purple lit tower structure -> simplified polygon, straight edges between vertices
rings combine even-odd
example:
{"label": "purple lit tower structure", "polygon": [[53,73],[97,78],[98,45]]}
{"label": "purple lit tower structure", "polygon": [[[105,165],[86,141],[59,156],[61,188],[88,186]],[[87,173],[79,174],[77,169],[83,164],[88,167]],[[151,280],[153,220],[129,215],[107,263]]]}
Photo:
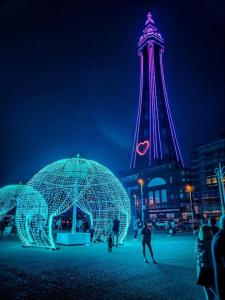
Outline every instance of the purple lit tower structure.
{"label": "purple lit tower structure", "polygon": [[153,219],[164,219],[181,217],[181,212],[185,210],[186,195],[184,189],[185,185],[189,180],[189,174],[188,170],[184,168],[182,158],[177,139],[169,105],[165,82],[162,57],[164,49],[164,41],[156,26],[151,14],[149,13],[147,17],[146,26],[138,44],[138,54],[140,58],[140,91],[136,127],[129,174],[122,179],[130,194],[132,204],[133,201],[133,213],[143,217]]}

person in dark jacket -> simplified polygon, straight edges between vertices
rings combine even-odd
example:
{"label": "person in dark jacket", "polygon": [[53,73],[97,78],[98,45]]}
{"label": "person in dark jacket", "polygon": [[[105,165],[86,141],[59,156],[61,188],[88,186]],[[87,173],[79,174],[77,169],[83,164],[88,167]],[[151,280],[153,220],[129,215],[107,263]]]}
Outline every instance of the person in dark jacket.
{"label": "person in dark jacket", "polygon": [[199,232],[199,236],[196,242],[196,250],[197,272],[197,284],[202,286],[204,290],[205,294],[207,300],[211,300],[215,299],[214,275],[212,259],[211,246],[213,235],[210,226],[206,225],[202,225],[200,228]]}
{"label": "person in dark jacket", "polygon": [[146,263],[148,263],[148,261],[146,257],[146,245],[149,248],[150,254],[152,258],[153,263],[157,263],[154,258],[153,256],[153,252],[151,244],[151,225],[152,224],[148,223],[144,225],[146,226],[142,229],[143,240],[142,238],[143,253],[144,257]]}
{"label": "person in dark jacket", "polygon": [[112,252],[113,241],[112,236],[111,234],[110,234],[107,241],[108,241],[108,252]]}
{"label": "person in dark jacket", "polygon": [[[117,217],[116,215],[113,221],[113,229],[112,227],[113,235],[113,243],[117,248],[118,244],[118,238],[120,226],[120,222]],[[115,244],[114,240],[116,236],[116,242]]]}
{"label": "person in dark jacket", "polygon": [[0,236],[3,237],[4,232],[5,228],[5,224],[4,220],[0,220]]}
{"label": "person in dark jacket", "polygon": [[210,218],[209,223],[211,230],[213,234],[213,237],[219,230],[219,228],[216,224],[217,222],[215,217],[211,217],[213,218]]}
{"label": "person in dark jacket", "polygon": [[218,233],[214,236],[212,244],[212,250],[213,264],[215,280],[215,283],[217,295],[219,300],[224,300],[225,298],[225,215],[223,215],[220,220],[220,229]]}

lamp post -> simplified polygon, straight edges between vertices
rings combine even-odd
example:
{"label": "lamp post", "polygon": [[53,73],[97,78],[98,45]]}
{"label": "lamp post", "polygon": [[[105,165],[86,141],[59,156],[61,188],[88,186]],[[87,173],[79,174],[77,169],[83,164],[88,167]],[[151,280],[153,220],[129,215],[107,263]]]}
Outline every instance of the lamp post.
{"label": "lamp post", "polygon": [[193,208],[192,198],[193,186],[192,186],[189,184],[185,186],[185,190],[188,194],[189,192],[189,197],[191,209],[192,221],[193,223],[194,219],[194,215]]}
{"label": "lamp post", "polygon": [[144,210],[143,195],[143,190],[144,180],[141,178],[138,179],[138,184],[140,185],[141,191],[141,217],[143,223],[144,221]]}
{"label": "lamp post", "polygon": [[135,194],[133,195],[134,199],[134,216],[136,219],[136,209],[137,195]]}
{"label": "lamp post", "polygon": [[215,169],[215,172],[217,179],[219,189],[221,205],[222,213],[224,216],[225,212],[225,194],[223,180],[224,182],[225,167],[221,167],[220,161],[219,163],[219,167]]}

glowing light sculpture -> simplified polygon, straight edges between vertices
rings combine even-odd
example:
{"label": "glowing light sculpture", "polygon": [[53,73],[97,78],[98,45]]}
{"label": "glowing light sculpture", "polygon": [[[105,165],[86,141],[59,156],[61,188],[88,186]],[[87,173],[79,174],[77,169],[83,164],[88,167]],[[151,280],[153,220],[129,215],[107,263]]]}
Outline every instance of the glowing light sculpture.
{"label": "glowing light sculpture", "polygon": [[[170,161],[176,162],[181,167],[183,167],[183,162],[176,135],[169,104],[164,75],[163,62],[164,40],[156,26],[151,14],[149,12],[142,35],[140,38],[138,45],[138,54],[140,58],[140,83],[139,100],[135,133],[130,168],[133,169],[138,169],[147,166],[152,166]],[[151,144],[149,148],[147,142]]]}
{"label": "glowing light sculpture", "polygon": [[[123,242],[126,236],[130,221],[130,203],[129,198],[124,188],[112,172],[97,162],[77,157],[69,159],[63,159],[46,166],[31,179],[19,197],[17,206],[16,223],[18,230],[18,234],[24,246],[29,246],[51,248],[55,248],[55,245],[52,234],[52,223],[53,217],[60,215],[74,206],[78,207],[85,213],[90,216],[90,220],[94,228],[94,240],[98,238],[105,240],[108,235],[109,223],[116,214],[120,220],[119,242]],[[76,226],[75,221],[72,226]],[[76,228],[72,228],[73,233]]]}
{"label": "glowing light sculpture", "polygon": [[3,219],[6,214],[10,211],[16,207],[17,199],[17,198],[21,192],[24,187],[25,186],[20,184],[16,184],[14,185],[9,185],[4,187],[0,189],[0,220]]}

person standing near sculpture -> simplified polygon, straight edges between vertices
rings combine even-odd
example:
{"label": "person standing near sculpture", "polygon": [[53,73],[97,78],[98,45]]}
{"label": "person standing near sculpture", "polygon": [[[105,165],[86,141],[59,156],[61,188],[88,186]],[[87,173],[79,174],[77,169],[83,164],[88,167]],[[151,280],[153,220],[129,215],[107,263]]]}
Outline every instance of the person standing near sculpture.
{"label": "person standing near sculpture", "polygon": [[4,231],[5,229],[5,225],[4,220],[0,220],[0,236],[3,237]]}
{"label": "person standing near sculpture", "polygon": [[148,263],[148,261],[146,257],[146,245],[149,249],[150,253],[153,263],[157,263],[154,258],[153,256],[153,252],[151,244],[151,225],[152,224],[148,223],[144,225],[146,226],[142,229],[143,240],[142,238],[143,253],[144,257],[146,263]]}
{"label": "person standing near sculpture", "polygon": [[[117,248],[118,244],[118,238],[120,226],[120,222],[118,218],[117,217],[116,215],[113,221],[113,225],[112,229],[113,233],[113,243]],[[115,236],[116,238],[116,244],[115,241]]]}
{"label": "person standing near sculpture", "polygon": [[212,250],[213,266],[215,279],[215,283],[217,295],[219,300],[221,300],[225,299],[225,247],[225,215],[223,215],[220,220],[220,229],[218,233],[214,236],[212,243]]}
{"label": "person standing near sculpture", "polygon": [[59,230],[62,231],[62,222],[61,218],[59,218],[56,223],[57,227],[58,232]]}

